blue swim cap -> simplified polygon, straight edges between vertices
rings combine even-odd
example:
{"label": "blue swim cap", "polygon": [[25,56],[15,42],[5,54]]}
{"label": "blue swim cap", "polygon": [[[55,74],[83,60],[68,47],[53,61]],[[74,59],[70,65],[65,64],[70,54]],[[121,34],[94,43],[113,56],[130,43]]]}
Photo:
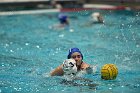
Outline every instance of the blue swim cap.
{"label": "blue swim cap", "polygon": [[59,19],[66,20],[67,16],[68,15],[66,15],[62,13],[61,12],[58,16]]}
{"label": "blue swim cap", "polygon": [[76,52],[80,53],[82,57],[83,60],[83,56],[81,52],[78,48],[71,48],[69,49],[69,53],[67,57],[69,59],[70,59],[72,54]]}
{"label": "blue swim cap", "polygon": [[61,24],[63,24],[67,22],[67,16],[65,14],[61,13],[58,15],[58,19],[59,19]]}

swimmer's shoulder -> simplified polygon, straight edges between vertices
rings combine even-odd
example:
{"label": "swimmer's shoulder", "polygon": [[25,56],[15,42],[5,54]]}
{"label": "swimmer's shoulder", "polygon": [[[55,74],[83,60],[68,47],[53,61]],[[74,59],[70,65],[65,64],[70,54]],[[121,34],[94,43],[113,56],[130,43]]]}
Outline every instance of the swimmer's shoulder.
{"label": "swimmer's shoulder", "polygon": [[84,62],[83,62],[81,66],[81,69],[86,70],[89,66],[90,68],[90,65]]}

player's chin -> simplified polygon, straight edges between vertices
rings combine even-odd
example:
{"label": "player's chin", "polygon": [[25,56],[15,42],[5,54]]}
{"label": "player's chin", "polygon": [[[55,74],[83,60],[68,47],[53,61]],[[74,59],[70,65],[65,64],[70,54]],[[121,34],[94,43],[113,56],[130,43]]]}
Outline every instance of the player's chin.
{"label": "player's chin", "polygon": [[82,65],[79,63],[75,65],[77,66],[77,67]]}

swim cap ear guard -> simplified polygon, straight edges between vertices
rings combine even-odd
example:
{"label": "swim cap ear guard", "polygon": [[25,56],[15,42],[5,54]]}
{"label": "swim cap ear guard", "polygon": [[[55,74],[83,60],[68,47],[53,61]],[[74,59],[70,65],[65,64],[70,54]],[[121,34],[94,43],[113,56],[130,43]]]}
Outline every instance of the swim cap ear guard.
{"label": "swim cap ear guard", "polygon": [[69,49],[69,53],[67,57],[69,59],[70,59],[72,54],[76,52],[80,53],[83,60],[83,56],[81,52],[78,48],[71,48]]}

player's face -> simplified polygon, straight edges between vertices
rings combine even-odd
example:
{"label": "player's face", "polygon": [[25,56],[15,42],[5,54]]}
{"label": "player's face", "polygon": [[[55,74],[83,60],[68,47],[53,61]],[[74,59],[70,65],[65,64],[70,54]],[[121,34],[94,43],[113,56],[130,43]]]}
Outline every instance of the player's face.
{"label": "player's face", "polygon": [[79,66],[81,65],[82,61],[82,57],[80,53],[78,52],[76,52],[72,54],[71,57],[72,58],[76,61],[76,65]]}

